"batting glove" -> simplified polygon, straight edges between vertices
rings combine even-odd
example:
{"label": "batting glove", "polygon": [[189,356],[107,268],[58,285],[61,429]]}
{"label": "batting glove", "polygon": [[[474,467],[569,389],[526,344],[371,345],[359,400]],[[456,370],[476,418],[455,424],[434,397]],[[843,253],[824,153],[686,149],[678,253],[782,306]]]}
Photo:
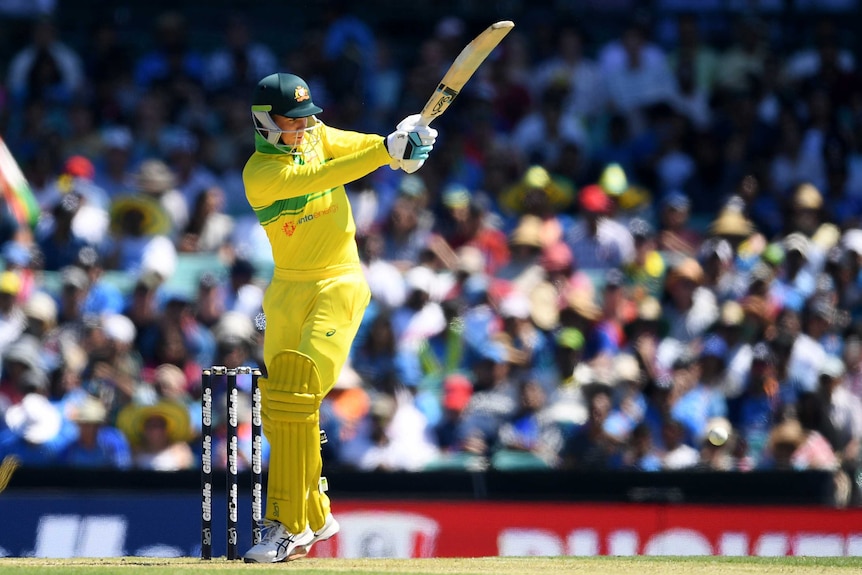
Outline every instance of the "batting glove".
{"label": "batting glove", "polygon": [[428,138],[424,140],[418,131],[409,132],[402,130],[397,130],[385,138],[385,145],[388,152],[394,161],[409,160],[423,160],[427,159],[433,147],[434,138]]}
{"label": "batting glove", "polygon": [[411,174],[419,170],[424,164],[426,160],[400,160],[398,163],[398,167],[403,171]]}

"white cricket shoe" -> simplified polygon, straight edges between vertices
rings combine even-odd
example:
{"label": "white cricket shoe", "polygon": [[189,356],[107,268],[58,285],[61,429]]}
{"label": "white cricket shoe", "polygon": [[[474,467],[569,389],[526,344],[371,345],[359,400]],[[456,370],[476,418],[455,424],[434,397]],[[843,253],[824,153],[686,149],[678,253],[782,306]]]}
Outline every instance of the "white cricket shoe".
{"label": "white cricket shoe", "polygon": [[303,532],[299,534],[290,534],[281,523],[273,520],[264,520],[261,542],[253,546],[243,557],[244,561],[248,563],[274,563],[293,560],[304,557],[307,553],[307,547],[314,540],[315,534],[307,525]]}
{"label": "white cricket shoe", "polygon": [[319,530],[315,532],[312,540],[306,547],[306,553],[309,552],[313,544],[319,541],[324,541],[329,539],[339,531],[340,525],[331,513],[328,513],[324,526]]}

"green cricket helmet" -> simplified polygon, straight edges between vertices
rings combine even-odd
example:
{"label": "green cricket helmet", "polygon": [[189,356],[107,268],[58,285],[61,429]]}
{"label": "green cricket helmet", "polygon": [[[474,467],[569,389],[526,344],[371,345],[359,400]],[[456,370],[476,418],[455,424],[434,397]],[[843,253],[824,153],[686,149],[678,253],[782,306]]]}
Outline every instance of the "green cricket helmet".
{"label": "green cricket helmet", "polygon": [[[314,104],[308,84],[301,78],[293,74],[283,73],[274,73],[260,80],[255,89],[253,99],[253,109],[265,111],[291,118],[297,118],[306,117],[321,113],[322,109]],[[263,110],[264,106],[269,109]]]}
{"label": "green cricket helmet", "polygon": [[287,146],[282,143],[281,137],[284,132],[278,127],[273,119],[272,114],[293,118],[308,118],[306,133],[312,132],[317,122],[314,115],[323,112],[322,108],[314,104],[308,84],[301,78],[293,74],[283,73],[276,73],[268,76],[259,81],[253,93],[251,109],[256,131],[266,142],[284,151],[295,151],[296,146]]}

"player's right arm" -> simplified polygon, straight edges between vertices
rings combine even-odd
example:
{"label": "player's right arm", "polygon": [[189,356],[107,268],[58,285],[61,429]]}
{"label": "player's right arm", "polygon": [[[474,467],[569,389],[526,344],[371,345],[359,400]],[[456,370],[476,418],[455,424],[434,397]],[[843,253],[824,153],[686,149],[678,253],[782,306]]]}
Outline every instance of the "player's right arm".
{"label": "player's right arm", "polygon": [[301,165],[293,162],[293,158],[287,155],[276,155],[256,153],[250,158],[243,171],[243,178],[249,203],[255,208],[266,207],[276,200],[302,196],[341,186],[358,179],[380,167],[390,163],[391,159],[383,143],[383,138],[378,136],[378,140],[375,144],[346,155],[328,160],[323,163]]}

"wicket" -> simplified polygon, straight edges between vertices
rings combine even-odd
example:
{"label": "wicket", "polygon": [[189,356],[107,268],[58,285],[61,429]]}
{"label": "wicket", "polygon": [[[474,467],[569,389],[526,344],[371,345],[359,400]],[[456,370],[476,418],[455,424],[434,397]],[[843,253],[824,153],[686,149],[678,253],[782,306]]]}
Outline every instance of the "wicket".
{"label": "wicket", "polygon": [[227,434],[226,438],[227,460],[226,478],[227,482],[227,560],[240,560],[238,550],[238,462],[239,458],[238,437],[238,413],[239,409],[237,379],[238,374],[251,375],[251,426],[252,440],[251,465],[251,520],[252,545],[260,543],[263,502],[262,467],[263,449],[261,409],[261,397],[258,382],[262,370],[245,366],[230,368],[221,365],[202,370],[202,443],[201,480],[202,500],[201,559],[212,560],[213,431],[212,426],[213,402],[213,376],[226,376],[227,386]]}

